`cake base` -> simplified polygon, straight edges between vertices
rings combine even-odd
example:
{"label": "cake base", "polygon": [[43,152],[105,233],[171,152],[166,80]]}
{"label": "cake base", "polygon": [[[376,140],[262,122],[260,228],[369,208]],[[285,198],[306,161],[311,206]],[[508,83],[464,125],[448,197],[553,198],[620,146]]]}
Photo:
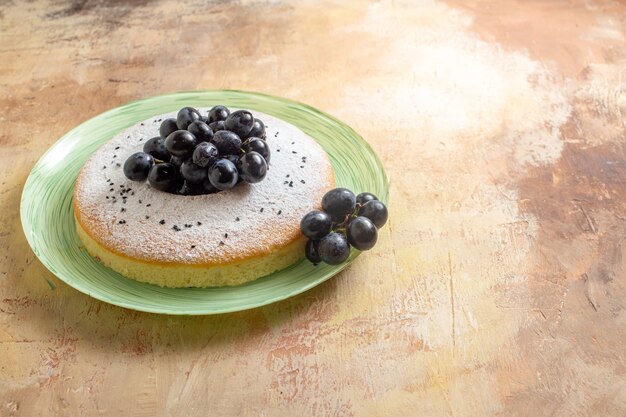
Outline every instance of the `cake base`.
{"label": "cake base", "polygon": [[302,258],[306,240],[303,236],[267,255],[246,259],[228,264],[214,265],[205,265],[163,264],[146,262],[131,258],[115,253],[99,244],[81,226],[76,220],[76,226],[79,237],[88,253],[106,266],[113,269],[126,277],[134,279],[138,281],[171,288],[233,286],[240,285],[285,268],[293,264]]}

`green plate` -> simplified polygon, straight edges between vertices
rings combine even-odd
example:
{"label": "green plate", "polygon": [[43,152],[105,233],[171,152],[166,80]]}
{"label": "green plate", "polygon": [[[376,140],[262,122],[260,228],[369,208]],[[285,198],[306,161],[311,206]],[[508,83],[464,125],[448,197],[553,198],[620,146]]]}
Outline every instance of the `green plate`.
{"label": "green plate", "polygon": [[209,107],[218,104],[260,111],[282,119],[298,127],[316,140],[330,156],[337,185],[348,188],[356,192],[371,191],[386,203],[388,198],[387,179],[381,163],[369,145],[351,128],[333,117],[307,105],[263,94],[238,91],[196,91],[178,93],[139,100],[105,112],[78,126],[62,137],[44,154],[31,171],[24,188],[21,203],[21,220],[26,237],[35,254],[48,269],[64,282],[82,292],[100,300],[126,308],[149,312],[169,314],[215,314],[249,309],[284,299],[303,292],[321,283],[339,272],[359,255],[354,249],[348,262],[338,266],[323,265],[313,266],[307,260],[242,286],[199,289],[168,289],[128,279],[97,262],[82,248],[74,226],[72,201],[74,182],[81,167],[92,153],[119,132],[152,116],[176,110],[184,106]]}

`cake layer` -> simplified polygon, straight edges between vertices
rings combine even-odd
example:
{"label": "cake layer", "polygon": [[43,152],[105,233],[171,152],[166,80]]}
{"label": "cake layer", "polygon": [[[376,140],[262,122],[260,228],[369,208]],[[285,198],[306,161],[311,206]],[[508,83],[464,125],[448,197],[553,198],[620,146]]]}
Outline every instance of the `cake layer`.
{"label": "cake layer", "polygon": [[102,246],[91,237],[81,226],[77,224],[77,232],[85,248],[91,256],[95,258],[104,265],[111,268],[125,276],[139,281],[166,287],[178,288],[185,287],[199,287],[230,286],[239,285],[288,267],[302,258],[306,240],[304,236],[266,255],[244,259],[239,261],[226,264],[205,266],[193,265],[147,263],[139,260],[119,255]]}

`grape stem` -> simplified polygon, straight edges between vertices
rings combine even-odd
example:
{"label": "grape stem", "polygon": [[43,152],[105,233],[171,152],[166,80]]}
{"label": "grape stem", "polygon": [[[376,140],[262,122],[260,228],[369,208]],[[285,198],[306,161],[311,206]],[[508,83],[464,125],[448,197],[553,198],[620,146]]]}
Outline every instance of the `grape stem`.
{"label": "grape stem", "polygon": [[357,217],[358,209],[360,205],[361,204],[357,204],[357,207],[353,213],[351,213],[347,214],[343,221],[339,223],[334,223],[332,229],[333,232],[337,232],[341,233],[345,235],[346,234],[347,224],[351,219]]}

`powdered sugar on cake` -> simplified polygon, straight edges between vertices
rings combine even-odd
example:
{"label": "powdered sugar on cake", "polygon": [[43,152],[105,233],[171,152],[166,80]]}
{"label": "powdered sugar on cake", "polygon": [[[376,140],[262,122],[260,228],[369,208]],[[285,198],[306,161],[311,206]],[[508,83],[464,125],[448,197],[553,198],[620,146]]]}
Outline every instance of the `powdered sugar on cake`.
{"label": "powdered sugar on cake", "polygon": [[[160,123],[165,118],[176,117],[176,113],[156,116],[132,127],[116,136],[96,152],[82,169],[75,192],[76,206],[81,212],[80,220],[83,227],[92,237],[108,248],[127,256],[148,261],[192,264],[223,263],[243,257],[261,255],[286,244],[298,236],[300,219],[309,211],[318,207],[324,193],[332,187],[332,172],[327,156],[315,141],[294,126],[263,113],[251,111],[266,124],[267,142],[272,152],[267,177],[258,184],[239,183],[234,189],[209,195],[189,196],[174,195],[153,189],[148,183],[131,181],[124,176],[122,166],[129,155],[141,151],[146,140],[158,135]],[[199,109],[205,116],[209,109]]]}

